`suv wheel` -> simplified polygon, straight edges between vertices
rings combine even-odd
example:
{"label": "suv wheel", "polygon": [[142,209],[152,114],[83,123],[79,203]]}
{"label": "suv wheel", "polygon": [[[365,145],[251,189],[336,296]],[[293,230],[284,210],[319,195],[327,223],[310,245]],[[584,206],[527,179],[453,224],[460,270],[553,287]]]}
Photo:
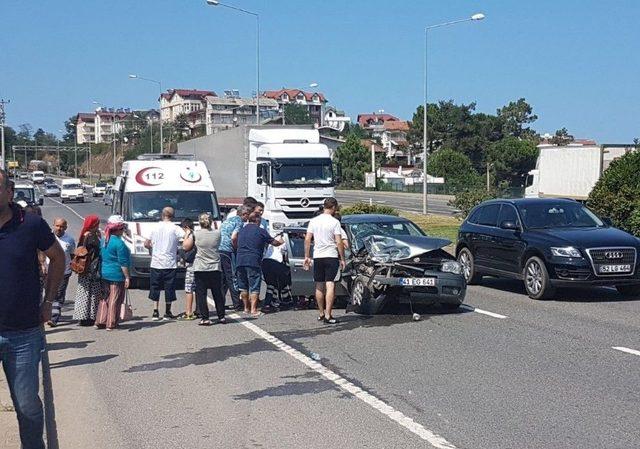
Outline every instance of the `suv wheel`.
{"label": "suv wheel", "polygon": [[525,265],[523,274],[524,276],[524,282],[526,291],[529,297],[536,300],[550,298],[555,292],[555,290],[551,284],[548,272],[545,263],[539,257],[535,256],[528,259]]}
{"label": "suv wheel", "polygon": [[628,297],[635,297],[640,298],[640,285],[620,285],[616,286],[617,291],[622,295]]}
{"label": "suv wheel", "polygon": [[475,263],[473,255],[468,248],[463,248],[458,255],[458,261],[462,266],[463,270],[463,274],[468,285],[479,284],[482,280],[482,275],[475,272]]}

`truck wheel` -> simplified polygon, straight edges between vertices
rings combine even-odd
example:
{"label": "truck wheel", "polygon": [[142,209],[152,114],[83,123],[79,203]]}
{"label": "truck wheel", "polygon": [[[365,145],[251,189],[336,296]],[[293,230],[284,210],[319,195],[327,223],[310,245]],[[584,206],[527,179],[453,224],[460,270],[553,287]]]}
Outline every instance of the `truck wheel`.
{"label": "truck wheel", "polygon": [[527,260],[523,271],[525,288],[529,297],[536,300],[547,299],[553,296],[555,292],[555,290],[551,284],[548,272],[545,264],[541,258],[534,256]]}
{"label": "truck wheel", "polygon": [[640,298],[640,285],[620,285],[616,286],[617,291],[622,295],[626,297],[635,298]]}
{"label": "truck wheel", "polygon": [[482,275],[475,271],[475,264],[474,257],[472,253],[469,249],[465,247],[459,252],[458,257],[458,261],[462,266],[465,279],[468,285],[472,285],[481,283],[482,279]]}

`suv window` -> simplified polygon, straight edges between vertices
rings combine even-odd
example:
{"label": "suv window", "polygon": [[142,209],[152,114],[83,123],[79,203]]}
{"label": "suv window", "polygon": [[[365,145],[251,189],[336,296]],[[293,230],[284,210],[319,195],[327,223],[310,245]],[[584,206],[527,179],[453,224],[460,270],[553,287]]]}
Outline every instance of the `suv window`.
{"label": "suv window", "polygon": [[501,205],[499,204],[490,204],[482,207],[477,222],[477,224],[488,226],[497,226],[497,220]]}
{"label": "suv window", "polygon": [[512,205],[508,204],[503,204],[500,212],[498,220],[498,225],[505,221],[509,221],[515,223],[519,225],[518,215],[515,209]]}

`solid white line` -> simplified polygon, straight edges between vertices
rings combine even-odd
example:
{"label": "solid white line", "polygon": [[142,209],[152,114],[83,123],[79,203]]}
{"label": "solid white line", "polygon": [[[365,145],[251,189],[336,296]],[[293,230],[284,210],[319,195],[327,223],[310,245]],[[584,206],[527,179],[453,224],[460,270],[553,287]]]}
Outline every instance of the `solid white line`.
{"label": "solid white line", "polygon": [[234,313],[229,315],[229,317],[237,320],[240,324],[300,362],[332,382],[340,388],[351,394],[376,410],[407,429],[422,439],[426,441],[432,446],[439,449],[455,449],[455,446],[442,437],[424,427],[420,424],[366,391],[355,385],[347,380],[301,352],[293,348],[256,325],[248,321],[242,319],[239,315]]}
{"label": "solid white line", "polygon": [[500,319],[504,319],[508,318],[507,316],[488,311],[464,304],[461,307],[467,310],[475,312],[481,314],[489,316]]}
{"label": "solid white line", "polygon": [[80,220],[84,221],[84,217],[80,215],[73,209],[65,204],[53,199],[54,198],[49,197],[48,199],[55,202],[68,209],[77,216]]}
{"label": "solid white line", "polygon": [[635,355],[640,356],[640,351],[624,347],[613,347],[611,348],[622,352],[623,352]]}

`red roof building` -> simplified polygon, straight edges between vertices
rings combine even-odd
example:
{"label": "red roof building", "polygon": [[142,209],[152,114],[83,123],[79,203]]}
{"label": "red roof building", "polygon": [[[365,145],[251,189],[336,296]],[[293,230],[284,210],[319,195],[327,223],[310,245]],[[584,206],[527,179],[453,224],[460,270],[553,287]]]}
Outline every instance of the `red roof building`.
{"label": "red roof building", "polygon": [[325,106],[328,101],[322,92],[310,92],[297,89],[287,88],[283,88],[279,90],[266,91],[262,93],[262,97],[268,98],[276,100],[282,113],[285,104],[298,104],[307,106],[310,116],[319,127],[324,125]]}

